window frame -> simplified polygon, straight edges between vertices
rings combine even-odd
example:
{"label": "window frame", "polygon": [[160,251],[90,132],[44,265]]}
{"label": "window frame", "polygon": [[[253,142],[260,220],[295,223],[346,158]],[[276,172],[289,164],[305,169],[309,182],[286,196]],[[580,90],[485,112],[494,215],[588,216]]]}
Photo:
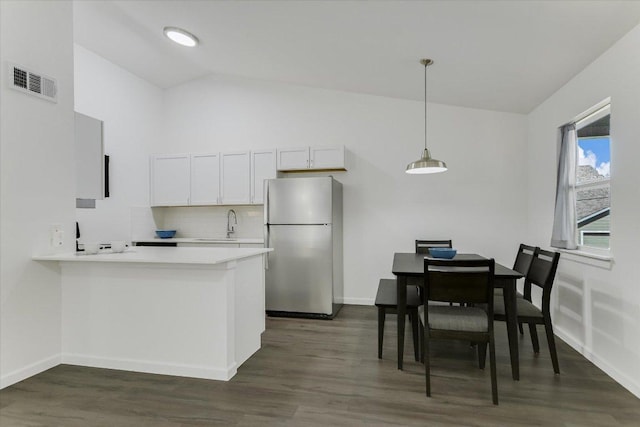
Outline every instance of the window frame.
{"label": "window frame", "polygon": [[[579,115],[573,121],[576,126],[576,133],[581,129],[608,115],[611,116],[611,99],[607,98]],[[575,222],[577,242],[576,240],[577,249],[571,250],[564,249],[572,253],[602,260],[612,260],[611,249],[611,231],[609,228],[609,248],[600,248],[581,244],[580,239],[580,230],[578,230],[578,221]],[[606,180],[589,181],[584,183],[578,184],[576,179],[575,184],[572,189],[576,195],[580,189],[601,188],[608,185],[611,189],[612,172],[610,171],[609,176]],[[579,147],[578,142],[580,138],[576,137],[576,152]],[[576,176],[578,170],[579,164],[576,164]],[[609,131],[609,142],[611,145],[611,136]],[[576,162],[578,162],[578,157],[576,154]],[[573,206],[576,211],[578,206]],[[610,203],[609,209],[611,209],[611,198]]]}

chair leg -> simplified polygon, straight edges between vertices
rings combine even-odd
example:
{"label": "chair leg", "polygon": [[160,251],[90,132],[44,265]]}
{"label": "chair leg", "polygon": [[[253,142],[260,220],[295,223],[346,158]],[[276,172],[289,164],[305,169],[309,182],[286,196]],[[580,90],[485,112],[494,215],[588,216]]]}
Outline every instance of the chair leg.
{"label": "chair leg", "polygon": [[422,355],[424,359],[425,370],[426,390],[426,394],[429,398],[431,395],[430,372],[430,361],[429,338],[429,332],[428,327],[423,327],[424,331],[423,340],[423,348]]}
{"label": "chair leg", "polygon": [[414,348],[414,352],[415,360],[419,361],[420,357],[419,346],[419,329],[418,324],[419,322],[417,309],[412,309],[409,313],[412,326],[412,331]]}
{"label": "chair leg", "polygon": [[485,343],[480,343],[477,345],[477,349],[479,364],[479,368],[483,370],[485,369],[486,357],[487,345],[486,341]]}
{"label": "chair leg", "polygon": [[539,354],[539,342],[537,334],[537,325],[534,323],[529,323],[529,330],[530,332],[533,349],[535,354]]}
{"label": "chair leg", "polygon": [[378,307],[378,358],[381,359],[382,357],[383,342],[384,328],[386,314],[385,312],[385,308],[382,307]]}
{"label": "chair leg", "polygon": [[419,326],[420,346],[421,351],[420,356],[420,362],[423,363],[425,362],[424,355],[424,336],[425,330],[424,332],[424,327],[421,321],[419,321]]}
{"label": "chair leg", "polygon": [[498,397],[497,378],[496,365],[495,350],[495,346],[493,332],[490,337],[489,344],[490,367],[491,373],[491,379],[492,395],[493,403],[498,406]]}
{"label": "chair leg", "polygon": [[559,366],[555,341],[551,320],[549,316],[545,316],[545,330],[548,344],[552,361],[555,374],[560,374]]}

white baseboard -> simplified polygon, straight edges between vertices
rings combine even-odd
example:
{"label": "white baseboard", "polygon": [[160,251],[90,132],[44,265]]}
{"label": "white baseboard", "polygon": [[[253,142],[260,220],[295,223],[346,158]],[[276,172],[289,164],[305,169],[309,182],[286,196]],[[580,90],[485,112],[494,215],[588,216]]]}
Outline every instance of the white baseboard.
{"label": "white baseboard", "polygon": [[594,353],[582,343],[560,328],[554,326],[554,331],[556,336],[561,339],[575,350],[581,354],[588,360],[637,397],[640,398],[640,385],[627,375],[624,374],[614,367],[611,364]]}
{"label": "white baseboard", "polygon": [[569,334],[564,331],[563,329],[558,327],[554,324],[554,334],[575,350],[584,356],[586,352],[585,346],[578,340]]}
{"label": "white baseboard", "polygon": [[228,381],[237,373],[237,365],[235,364],[224,369],[220,369],[206,366],[175,364],[161,362],[125,359],[97,357],[88,355],[63,353],[62,356],[62,363],[66,364],[91,367],[122,370],[166,375],[170,375],[206,379]]}
{"label": "white baseboard", "polygon": [[62,355],[58,354],[39,361],[9,373],[0,377],[0,389],[10,386],[28,378],[52,368],[60,364]]}
{"label": "white baseboard", "polygon": [[368,298],[346,298],[345,296],[344,300],[344,304],[355,305],[368,305],[373,306],[375,301],[374,299]]}

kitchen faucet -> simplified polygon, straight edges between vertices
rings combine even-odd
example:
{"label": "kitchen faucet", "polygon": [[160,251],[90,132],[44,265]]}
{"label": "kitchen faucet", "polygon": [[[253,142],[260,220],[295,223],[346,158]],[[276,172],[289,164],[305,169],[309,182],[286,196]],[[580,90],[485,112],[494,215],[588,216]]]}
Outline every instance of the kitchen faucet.
{"label": "kitchen faucet", "polygon": [[[237,225],[237,219],[236,212],[232,209],[230,209],[227,214],[227,238],[230,238],[232,233],[235,233],[235,225]],[[231,224],[231,216],[233,216],[233,224]]]}

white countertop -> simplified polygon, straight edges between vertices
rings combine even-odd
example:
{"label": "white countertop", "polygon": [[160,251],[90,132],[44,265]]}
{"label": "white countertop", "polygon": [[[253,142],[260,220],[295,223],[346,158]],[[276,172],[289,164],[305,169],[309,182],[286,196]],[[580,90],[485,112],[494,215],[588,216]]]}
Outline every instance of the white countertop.
{"label": "white countertop", "polygon": [[274,250],[266,248],[219,248],[185,247],[132,247],[121,253],[114,253],[109,250],[104,250],[97,254],[91,255],[80,253],[66,253],[33,257],[34,260],[41,261],[86,262],[129,263],[150,263],[173,264],[204,264],[214,265],[263,254]]}
{"label": "white countertop", "polygon": [[183,237],[177,238],[167,238],[163,239],[159,238],[139,239],[134,240],[134,242],[181,243],[204,243],[202,244],[210,243],[221,244],[219,243],[228,244],[264,244],[264,238],[230,238],[232,239],[210,237],[212,238],[189,238]]}

